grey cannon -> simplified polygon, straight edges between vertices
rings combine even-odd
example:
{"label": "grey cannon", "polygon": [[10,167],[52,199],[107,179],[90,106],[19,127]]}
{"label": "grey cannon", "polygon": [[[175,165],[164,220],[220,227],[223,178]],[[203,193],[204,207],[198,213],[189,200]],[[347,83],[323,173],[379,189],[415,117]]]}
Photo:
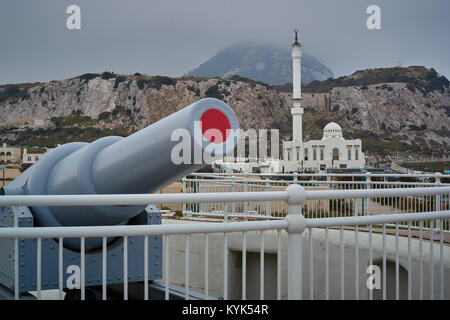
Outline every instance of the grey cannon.
{"label": "grey cannon", "polygon": [[[233,150],[237,143],[238,120],[232,109],[222,101],[206,97],[127,137],[112,136],[99,139],[91,143],[70,143],[57,147],[29,168],[2,190],[2,195],[59,195],[152,193],[207,165],[203,156],[207,150],[214,150],[213,155],[219,157]],[[161,214],[155,205],[147,206],[134,205],[120,206],[62,206],[0,207],[0,222],[2,227],[13,227],[17,222],[18,227],[89,226],[128,224],[132,225],[161,224]],[[42,290],[58,288],[58,252],[62,250],[64,276],[63,285],[68,288],[66,281],[70,282],[71,272],[84,261],[86,286],[94,288],[102,283],[102,262],[104,243],[101,238],[64,238],[61,249],[59,239],[43,239],[41,251]],[[24,293],[37,289],[36,265],[37,243],[34,239],[20,239],[18,247],[18,263],[14,262],[14,242],[9,239],[0,239],[0,287],[6,287],[8,293],[14,290],[14,266],[18,265],[19,290]],[[124,273],[123,262],[124,238],[107,238],[107,285],[122,284]],[[128,282],[142,283],[144,270],[144,237],[128,237]],[[162,273],[162,236],[148,236],[148,280],[160,280]],[[85,241],[85,251],[81,252],[81,241]],[[83,253],[87,258],[82,260]]]}
{"label": "grey cannon", "polygon": [[[234,149],[236,142],[235,136],[227,134],[226,130],[239,128],[237,117],[231,108],[222,101],[210,97],[194,103],[151,125],[125,138],[114,136],[105,137],[90,143],[75,142],[66,144],[56,148],[27,170],[1,191],[5,195],[22,194],[26,195],[101,194],[153,193],[206,165],[202,156],[198,159],[208,145],[221,143],[219,147],[214,149],[219,156],[227,151],[225,147],[227,143],[230,150]],[[140,213],[145,208],[141,206],[94,206],[90,207],[34,207],[30,208],[34,216],[36,226],[88,226],[121,224]],[[173,133],[183,128],[189,135],[191,149],[189,160],[179,164],[173,163],[172,150],[180,142],[172,138]],[[211,138],[206,129],[217,129],[224,135],[223,140]]]}

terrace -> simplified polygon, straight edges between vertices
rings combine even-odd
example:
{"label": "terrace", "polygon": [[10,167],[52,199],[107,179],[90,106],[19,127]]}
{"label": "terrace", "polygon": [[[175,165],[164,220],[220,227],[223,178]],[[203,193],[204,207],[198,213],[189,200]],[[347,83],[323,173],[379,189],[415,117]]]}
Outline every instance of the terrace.
{"label": "terrace", "polygon": [[[88,238],[100,238],[102,244],[96,255],[101,260],[102,269],[96,283],[100,299],[109,299],[112,292],[124,299],[328,299],[450,299],[450,287],[447,280],[450,275],[449,201],[450,189],[446,175],[301,175],[262,177],[258,175],[237,176],[201,174],[183,180],[183,194],[0,196],[0,206],[64,206],[177,204],[182,206],[184,219],[163,219],[162,225],[128,225],[85,227],[51,227],[29,228],[18,226],[0,229],[0,239],[9,239],[14,242],[13,298],[64,298],[66,254],[62,250],[65,238],[78,238],[80,242],[80,298],[86,300],[95,280],[86,277],[90,271],[89,251],[85,244]],[[19,246],[29,239],[35,239],[36,253],[35,288],[30,295],[20,290]],[[110,286],[106,271],[112,266],[106,254],[110,238],[121,238],[120,272],[124,280],[122,285]],[[43,267],[42,253],[47,239],[54,239],[59,245],[58,259],[54,261],[56,290],[48,290],[50,286],[41,278],[44,268],[49,268],[49,262]],[[162,274],[157,280],[149,280],[151,237],[162,237]],[[137,238],[143,240],[143,275],[140,281],[127,281],[134,268],[128,254]],[[20,210],[13,210],[16,223]]]}

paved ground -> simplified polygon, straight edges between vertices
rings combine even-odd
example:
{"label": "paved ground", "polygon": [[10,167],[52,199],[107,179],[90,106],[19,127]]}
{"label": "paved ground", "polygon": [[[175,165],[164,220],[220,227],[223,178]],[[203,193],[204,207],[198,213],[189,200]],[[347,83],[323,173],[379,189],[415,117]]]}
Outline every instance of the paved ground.
{"label": "paved ground", "polygon": [[[183,187],[181,182],[175,182],[164,188],[160,191],[156,193],[161,194],[167,194],[182,193],[183,191]],[[163,207],[167,207],[171,209],[173,211],[182,211],[182,204],[171,204],[167,203],[169,204],[158,205],[158,208],[162,209]]]}
{"label": "paved ground", "polygon": [[[14,179],[18,176],[20,175],[20,170],[16,169],[6,168],[5,171],[5,179],[12,179],[10,180],[5,180],[5,185],[7,185]],[[0,185],[3,185],[2,181],[3,175],[3,174],[0,170]]]}

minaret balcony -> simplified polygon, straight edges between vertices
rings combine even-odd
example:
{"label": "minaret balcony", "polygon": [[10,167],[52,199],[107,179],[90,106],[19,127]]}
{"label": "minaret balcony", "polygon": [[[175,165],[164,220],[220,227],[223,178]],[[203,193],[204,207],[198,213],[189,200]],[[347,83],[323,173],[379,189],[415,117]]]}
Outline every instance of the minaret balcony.
{"label": "minaret balcony", "polygon": [[304,113],[304,109],[300,107],[295,107],[291,108],[291,114],[294,115],[302,115]]}

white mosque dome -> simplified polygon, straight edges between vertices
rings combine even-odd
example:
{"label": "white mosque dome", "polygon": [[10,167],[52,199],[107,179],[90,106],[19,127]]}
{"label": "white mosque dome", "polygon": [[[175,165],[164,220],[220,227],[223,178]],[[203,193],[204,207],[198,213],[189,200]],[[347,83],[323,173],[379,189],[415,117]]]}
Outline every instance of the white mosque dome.
{"label": "white mosque dome", "polygon": [[324,127],[323,132],[323,136],[322,140],[329,139],[343,139],[342,129],[338,124],[334,122],[330,122]]}

